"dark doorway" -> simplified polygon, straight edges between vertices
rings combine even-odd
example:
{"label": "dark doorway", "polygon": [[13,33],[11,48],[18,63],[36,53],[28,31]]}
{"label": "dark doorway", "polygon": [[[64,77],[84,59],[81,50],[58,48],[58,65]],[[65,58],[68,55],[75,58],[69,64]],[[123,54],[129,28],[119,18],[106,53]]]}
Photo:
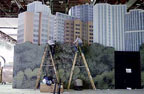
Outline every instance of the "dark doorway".
{"label": "dark doorway", "polygon": [[141,87],[141,77],[140,62],[140,52],[130,52],[116,51],[115,54],[115,88],[118,89],[127,89],[125,88],[140,89]]}

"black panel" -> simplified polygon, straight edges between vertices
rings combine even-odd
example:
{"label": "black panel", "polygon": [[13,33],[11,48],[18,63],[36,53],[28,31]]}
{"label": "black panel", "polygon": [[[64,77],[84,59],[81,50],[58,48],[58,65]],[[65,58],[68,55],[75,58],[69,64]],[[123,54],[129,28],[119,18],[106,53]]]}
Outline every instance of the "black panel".
{"label": "black panel", "polygon": [[[141,76],[140,72],[141,74],[140,67],[140,53],[138,52],[126,52],[116,51],[115,54],[115,88],[118,89],[127,89],[125,88],[129,87],[133,89],[140,89],[141,87]],[[126,73],[126,68],[131,69],[132,71],[132,73]]]}

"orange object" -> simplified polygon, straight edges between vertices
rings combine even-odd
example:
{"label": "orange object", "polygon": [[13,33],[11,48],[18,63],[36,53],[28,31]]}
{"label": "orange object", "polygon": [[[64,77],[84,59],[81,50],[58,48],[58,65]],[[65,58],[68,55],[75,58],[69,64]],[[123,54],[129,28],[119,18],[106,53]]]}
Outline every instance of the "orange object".
{"label": "orange object", "polygon": [[[40,84],[40,92],[48,92],[53,93],[54,89],[54,85],[55,86],[53,83],[51,86],[49,86],[45,84]],[[63,89],[63,85],[61,85],[60,93],[61,91],[61,94],[64,90]],[[56,85],[56,91],[57,93],[58,91],[58,85]]]}

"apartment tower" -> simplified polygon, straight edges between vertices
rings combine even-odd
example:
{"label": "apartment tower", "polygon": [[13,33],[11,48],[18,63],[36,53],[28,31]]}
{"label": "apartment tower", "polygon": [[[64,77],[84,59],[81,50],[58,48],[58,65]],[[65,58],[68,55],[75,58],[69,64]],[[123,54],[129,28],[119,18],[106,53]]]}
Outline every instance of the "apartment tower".
{"label": "apartment tower", "polygon": [[[92,37],[93,33],[92,35],[93,31],[93,5],[85,4],[84,5],[80,5],[72,7],[69,12],[69,14],[77,18],[78,19],[80,19],[75,21],[76,23],[79,22],[78,24],[81,24],[80,28],[81,27],[80,31],[81,29],[80,33],[81,35],[80,36],[84,43],[88,44],[92,44],[93,42],[93,35]],[[77,28],[74,29],[77,31],[73,31],[76,32],[79,30],[76,30]],[[79,33],[76,33],[76,37],[77,35]],[[74,39],[76,38],[75,36]]]}
{"label": "apartment tower", "polygon": [[126,11],[126,5],[112,5],[105,3],[98,3],[100,4],[96,4],[93,9],[93,14],[94,22],[93,20],[94,32],[94,36],[93,34],[94,39],[94,43],[99,43],[105,46],[110,46],[115,48],[115,50],[120,51],[124,51],[125,49],[124,32],[124,21],[125,21],[124,19]]}
{"label": "apartment tower", "polygon": [[35,44],[43,44],[47,43],[48,39],[48,17],[51,12],[50,13],[50,8],[47,6],[38,1],[34,1],[33,3],[28,4],[27,9],[27,11],[19,14],[18,17],[18,39],[17,37],[18,43],[22,43],[28,41],[29,41]]}
{"label": "apartment tower", "polygon": [[125,50],[128,51],[139,51],[140,47],[144,42],[144,10],[138,9],[132,9],[134,10],[130,10],[130,12],[126,13],[125,16]]}

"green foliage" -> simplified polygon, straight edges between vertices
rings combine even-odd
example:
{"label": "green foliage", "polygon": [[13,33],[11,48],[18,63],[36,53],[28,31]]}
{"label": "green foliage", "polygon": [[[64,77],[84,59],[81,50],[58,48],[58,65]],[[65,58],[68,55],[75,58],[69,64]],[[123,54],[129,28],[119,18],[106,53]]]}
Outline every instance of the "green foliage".
{"label": "green foliage", "polygon": [[144,44],[142,44],[140,48],[140,52],[141,64],[141,85],[143,89],[144,87]]}
{"label": "green foliage", "polygon": [[144,87],[144,71],[142,71],[141,74],[141,85],[143,89]]}
{"label": "green foliage", "polygon": [[105,47],[99,44],[94,44],[90,45],[90,46],[86,48],[86,47],[84,48],[88,50],[85,54],[86,58],[88,62],[89,67],[91,68],[92,74],[93,75],[95,76],[96,74],[100,74],[106,71],[112,71],[112,70],[114,67],[114,49],[109,47],[110,48],[106,47]]}
{"label": "green foliage", "polygon": [[15,87],[19,87],[22,86],[24,77],[24,72],[21,71],[20,70],[14,78],[14,84],[15,82],[17,86]]}
{"label": "green foliage", "polygon": [[100,75],[98,75],[94,78],[95,84],[96,82],[96,87],[102,89],[107,89],[108,88],[113,89],[114,87],[114,71],[109,71],[111,72],[104,72]]}
{"label": "green foliage", "polygon": [[141,62],[141,70],[144,71],[144,44],[143,44],[140,49]]}
{"label": "green foliage", "polygon": [[[84,45],[82,48],[83,53],[84,52],[89,68],[91,73],[94,78],[94,81],[97,86],[97,88],[113,88],[114,83],[113,79],[114,81],[113,71],[112,71],[114,67],[114,49],[110,47],[105,47],[99,44],[93,44],[89,46],[88,45]],[[67,87],[68,82],[73,61],[75,53],[74,48],[72,45],[68,44],[62,44],[58,43],[56,47],[56,54],[54,58],[57,68],[59,74],[59,78],[61,79],[63,83],[65,88]],[[82,79],[84,82],[84,88],[91,88],[91,85],[85,67],[75,67],[75,68],[72,80],[71,86],[72,88],[74,84],[74,80],[78,78]],[[81,56],[80,55],[77,59],[76,66],[84,65],[83,61],[81,58]]]}

